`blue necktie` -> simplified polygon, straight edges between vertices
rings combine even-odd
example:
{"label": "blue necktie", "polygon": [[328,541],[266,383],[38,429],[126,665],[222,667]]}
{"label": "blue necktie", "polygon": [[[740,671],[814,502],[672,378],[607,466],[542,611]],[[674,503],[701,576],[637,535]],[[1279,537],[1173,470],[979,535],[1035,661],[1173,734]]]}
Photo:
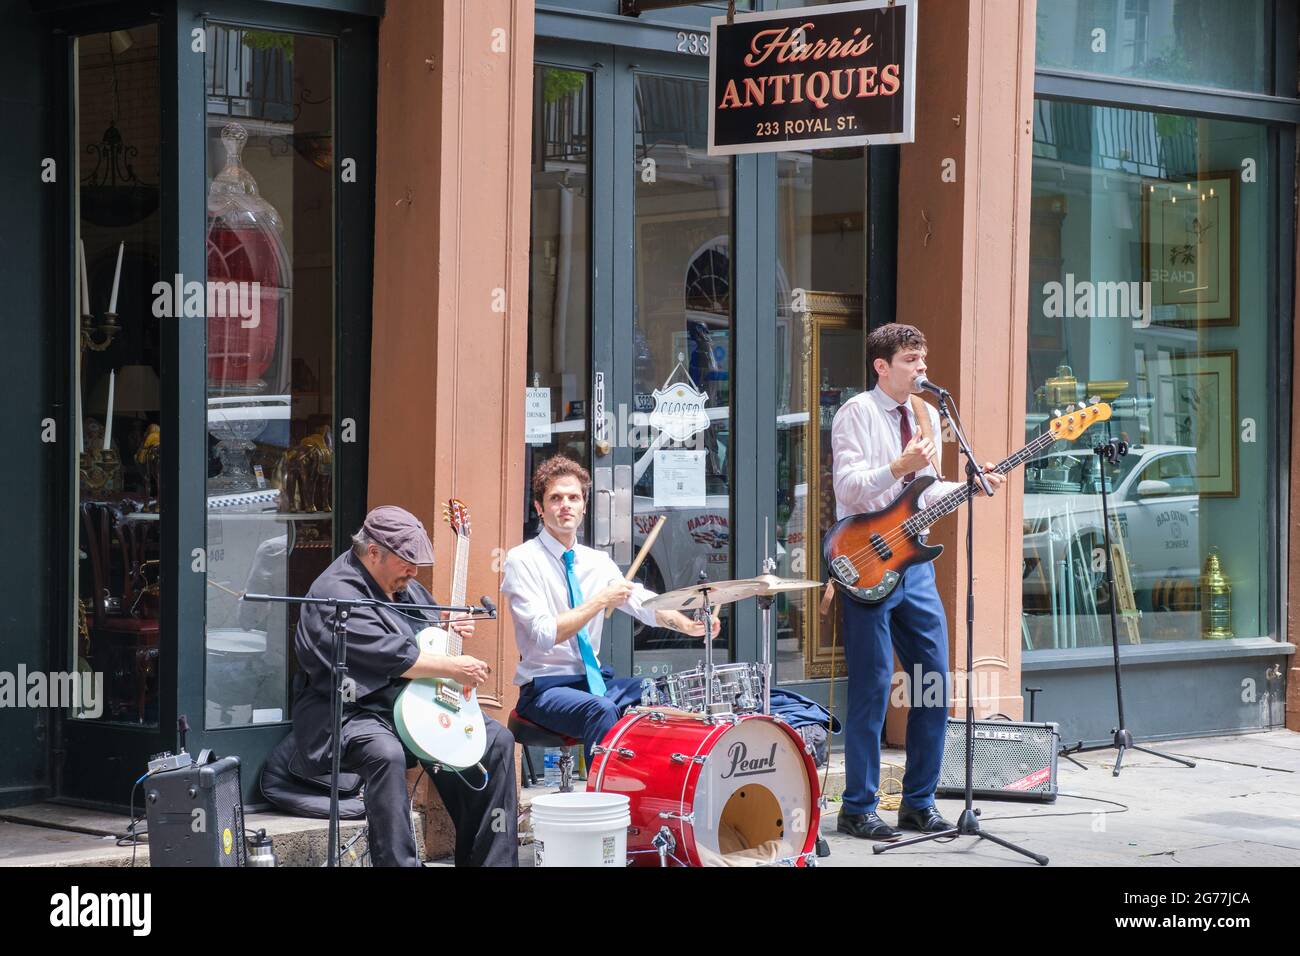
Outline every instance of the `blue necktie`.
{"label": "blue necktie", "polygon": [[[575,637],[585,666],[586,676],[590,692],[598,696],[603,696],[606,691],[606,686],[588,636],[585,625]],[[584,599],[581,588],[574,569],[575,552],[571,549],[564,552],[562,556],[566,571],[566,578],[570,608],[577,607]]]}

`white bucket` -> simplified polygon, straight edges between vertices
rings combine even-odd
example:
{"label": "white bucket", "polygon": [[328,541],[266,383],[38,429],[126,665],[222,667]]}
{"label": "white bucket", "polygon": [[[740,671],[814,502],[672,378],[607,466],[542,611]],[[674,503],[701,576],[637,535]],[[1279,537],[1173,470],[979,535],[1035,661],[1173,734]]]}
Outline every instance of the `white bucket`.
{"label": "white bucket", "polygon": [[626,863],[627,830],[631,823],[629,798],[622,794],[591,792],[571,792],[542,795],[531,802],[531,814],[534,837],[534,866],[542,867],[624,867]]}

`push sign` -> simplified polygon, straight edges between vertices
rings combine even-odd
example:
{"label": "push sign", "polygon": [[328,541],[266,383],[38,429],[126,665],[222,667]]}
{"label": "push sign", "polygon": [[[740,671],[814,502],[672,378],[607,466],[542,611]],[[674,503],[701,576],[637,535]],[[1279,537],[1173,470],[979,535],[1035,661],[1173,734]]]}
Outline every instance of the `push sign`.
{"label": "push sign", "polygon": [[730,26],[724,17],[713,18],[711,27],[709,153],[716,155],[912,142],[915,105],[916,0],[855,0],[843,3],[776,12],[737,14]]}

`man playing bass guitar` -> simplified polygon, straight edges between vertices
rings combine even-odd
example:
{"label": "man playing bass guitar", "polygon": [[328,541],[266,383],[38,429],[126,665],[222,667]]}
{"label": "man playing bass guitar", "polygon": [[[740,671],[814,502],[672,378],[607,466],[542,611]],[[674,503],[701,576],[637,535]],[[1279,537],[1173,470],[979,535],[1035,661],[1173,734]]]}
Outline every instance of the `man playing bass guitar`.
{"label": "man playing bass guitar", "polygon": [[[837,829],[863,839],[895,840],[902,832],[877,816],[881,733],[886,713],[895,652],[910,680],[919,668],[925,679],[921,685],[913,684],[906,734],[906,766],[898,824],[903,829],[931,832],[952,828],[933,804],[943,753],[949,686],[947,625],[935,582],[933,563],[927,562],[909,567],[893,591],[880,603],[869,605],[845,598],[840,601],[848,676],[848,710],[845,725],[845,789]],[[912,397],[921,390],[914,383],[926,373],[926,339],[918,328],[892,322],[874,330],[867,338],[867,363],[878,375],[877,387],[848,399],[836,415],[832,427],[833,479],[838,519],[880,509],[895,499],[904,485],[920,475],[939,475],[938,412],[930,405]],[[923,505],[959,487],[956,483],[937,481],[921,496]],[[919,691],[934,684],[934,674],[942,681],[942,698],[937,702]],[[988,462],[984,475],[994,491],[1006,481]]]}

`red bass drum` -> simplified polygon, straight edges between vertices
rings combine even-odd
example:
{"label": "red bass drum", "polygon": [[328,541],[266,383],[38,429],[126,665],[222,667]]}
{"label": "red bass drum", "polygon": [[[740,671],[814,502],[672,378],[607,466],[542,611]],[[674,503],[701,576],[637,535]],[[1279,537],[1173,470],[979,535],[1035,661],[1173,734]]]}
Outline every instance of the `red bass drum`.
{"label": "red bass drum", "polygon": [[760,714],[707,718],[639,707],[619,721],[594,751],[587,790],[628,795],[632,817],[627,843],[630,864],[693,866],[814,865],[820,812],[820,793],[813,760],[802,737],[783,720]]}

